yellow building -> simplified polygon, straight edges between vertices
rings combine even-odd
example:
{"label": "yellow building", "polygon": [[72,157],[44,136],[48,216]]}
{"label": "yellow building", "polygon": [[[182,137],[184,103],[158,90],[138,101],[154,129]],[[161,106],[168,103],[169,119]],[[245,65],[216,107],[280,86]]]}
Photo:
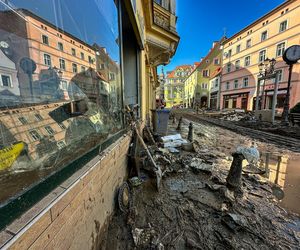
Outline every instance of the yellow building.
{"label": "yellow building", "polygon": [[167,73],[166,81],[164,85],[164,95],[166,103],[166,108],[171,108],[177,106],[183,106],[185,101],[184,82],[187,76],[191,73],[192,69],[192,65],[179,65],[181,66],[177,66],[173,71]]}
{"label": "yellow building", "polygon": [[[277,62],[274,69],[278,72],[278,82],[279,80],[277,103],[277,108],[282,109],[287,90],[288,70],[288,65],[283,61],[282,56],[285,49],[293,45],[300,45],[300,0],[288,0],[274,9],[235,34],[224,42],[223,65],[221,88],[221,108],[240,108],[248,110],[255,110],[257,95],[259,99],[260,106],[264,109],[268,109],[272,107],[272,102],[274,90],[274,80],[272,79],[261,82],[259,92],[257,91],[258,85],[259,64],[263,62],[268,58],[270,59],[275,58]],[[290,105],[291,107],[300,101],[300,63],[294,65],[292,75]]]}
{"label": "yellow building", "polygon": [[196,105],[200,107],[209,107],[209,99],[210,83],[211,77],[215,72],[217,70],[221,67],[221,42],[214,42],[212,47],[208,54],[202,59],[200,63],[195,65],[194,69],[184,82],[184,86],[186,99],[186,106],[192,106]]}

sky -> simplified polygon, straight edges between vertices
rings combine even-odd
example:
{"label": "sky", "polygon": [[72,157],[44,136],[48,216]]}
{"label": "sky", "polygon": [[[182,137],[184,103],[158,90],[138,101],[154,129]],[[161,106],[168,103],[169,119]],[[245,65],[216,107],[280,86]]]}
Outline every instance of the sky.
{"label": "sky", "polygon": [[171,63],[164,67],[165,71],[173,70],[176,66],[184,64],[192,64],[200,60],[200,58],[206,56],[214,41],[220,40],[224,33],[224,28],[226,31],[226,36],[230,37],[277,6],[284,2],[284,0],[229,0],[225,1],[221,0],[177,0],[177,14],[178,18],[177,25],[177,30],[180,37],[180,41],[175,56],[171,59]]}

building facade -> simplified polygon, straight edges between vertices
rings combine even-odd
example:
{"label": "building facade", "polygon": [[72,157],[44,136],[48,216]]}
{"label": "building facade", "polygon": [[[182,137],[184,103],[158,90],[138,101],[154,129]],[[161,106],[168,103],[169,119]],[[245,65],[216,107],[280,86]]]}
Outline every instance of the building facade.
{"label": "building facade", "polygon": [[[285,49],[293,45],[300,44],[300,34],[299,30],[300,24],[300,0],[291,0],[285,2],[273,10],[240,31],[224,42],[223,64],[221,88],[221,108],[239,108],[247,110],[254,110],[255,106],[256,98],[259,98],[260,108],[269,110],[272,106],[272,102],[274,90],[274,79],[267,80],[260,84],[261,88],[257,91],[259,70],[258,65],[266,59],[275,58],[277,62],[275,68],[278,73],[278,78],[279,84],[278,88],[277,109],[282,109],[286,94],[287,89],[288,71],[288,65],[283,61],[282,56]],[[296,103],[300,101],[300,77],[299,75],[300,67],[299,63],[294,66],[292,76],[290,106],[293,107]]]}
{"label": "building facade", "polygon": [[212,73],[211,78],[209,84],[209,97],[208,108],[214,110],[219,110],[220,108],[220,89],[221,77],[222,67],[219,67]]}
{"label": "building facade", "polygon": [[202,108],[205,107],[209,107],[209,99],[210,83],[211,75],[215,73],[215,72],[221,65],[221,46],[220,42],[214,42],[212,47],[207,56],[203,58],[199,64],[195,64],[195,68],[194,69],[185,80],[185,89],[187,98],[186,99],[186,106],[197,106]]}
{"label": "building facade", "polygon": [[166,103],[166,107],[169,108],[176,106],[183,106],[185,102],[184,82],[189,74],[191,73],[193,67],[190,65],[181,65],[176,67],[173,71],[167,73],[166,81],[164,87],[164,94]]}
{"label": "building facade", "polygon": [[[179,42],[176,26],[175,0],[146,0],[104,1],[88,0],[83,4],[76,4],[46,0],[41,3],[37,2],[8,0],[0,3],[0,39],[1,57],[0,64],[1,82],[1,96],[8,93],[7,89],[17,97],[14,102],[2,101],[0,107],[0,187],[3,191],[0,195],[0,248],[23,249],[69,249],[98,249],[115,206],[115,193],[128,175],[127,154],[132,137],[124,116],[125,106],[138,104],[137,116],[142,127],[151,116],[151,110],[156,106],[156,90],[160,83],[157,71],[158,66],[167,64],[175,53]],[[11,78],[4,77],[9,73]]]}

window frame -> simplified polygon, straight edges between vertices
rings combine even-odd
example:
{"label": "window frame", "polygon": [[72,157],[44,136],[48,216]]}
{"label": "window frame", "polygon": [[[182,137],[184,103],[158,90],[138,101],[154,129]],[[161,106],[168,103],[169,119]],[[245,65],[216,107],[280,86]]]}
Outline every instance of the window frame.
{"label": "window frame", "polygon": [[226,83],[225,89],[226,87],[226,90],[230,90],[230,82],[228,80]]}
{"label": "window frame", "polygon": [[[14,87],[12,83],[12,76],[8,74],[4,73],[6,74],[3,73],[0,73],[0,79],[1,83],[0,81],[1,87],[6,88],[12,88]],[[11,86],[4,86],[3,81],[3,76],[8,78],[9,80],[9,85]]]}
{"label": "window frame", "polygon": [[62,42],[57,42],[57,46],[58,50],[63,52],[64,50],[64,46]]}
{"label": "window frame", "polygon": [[[237,79],[234,80],[234,86],[233,84],[234,89],[238,89],[239,87],[239,80]],[[236,86],[236,84],[237,84],[237,85]]]}
{"label": "window frame", "polygon": [[[59,58],[59,69],[66,71],[66,63],[64,58]],[[60,67],[63,65],[64,65],[64,67]]]}
{"label": "window frame", "polygon": [[230,62],[226,64],[226,69],[227,73],[230,73],[231,71],[231,63]]}
{"label": "window frame", "polygon": [[[50,55],[46,53],[44,53],[43,56],[44,61],[44,65],[49,66],[47,67],[52,67],[52,62],[51,55]],[[47,64],[46,61],[46,56],[50,56],[49,57],[50,64]]]}
{"label": "window frame", "polygon": [[[267,57],[267,49],[262,49],[264,50],[260,50],[258,56],[258,63],[260,63],[264,61]],[[264,59],[262,60],[260,60],[260,53],[262,52],[265,51]]]}
{"label": "window frame", "polygon": [[[252,39],[251,38],[247,40],[246,43],[246,47],[247,49],[252,47]],[[250,42],[250,45],[248,45],[248,42]]]}
{"label": "window frame", "polygon": [[[42,39],[40,40],[42,40],[42,44],[49,46],[50,44],[49,40],[49,36],[48,36],[44,34],[41,35]],[[47,42],[45,44],[44,42],[44,38],[46,38]]]}
{"label": "window frame", "polygon": [[[72,63],[72,72],[74,73],[78,73],[78,67],[76,63]],[[74,71],[74,69],[75,69],[75,70]]]}
{"label": "window frame", "polygon": [[[260,41],[262,42],[267,40],[268,38],[268,30],[264,30],[261,34],[261,38]],[[266,33],[266,36],[264,40],[263,38],[263,34]]]}
{"label": "window frame", "polygon": [[76,49],[75,48],[71,48],[71,55],[76,57]]}
{"label": "window frame", "polygon": [[239,59],[235,61],[235,70],[239,70],[241,67],[240,63],[240,59]]}
{"label": "window frame", "polygon": [[[288,19],[285,20],[279,23],[279,33],[286,32],[284,31],[288,30]],[[281,30],[281,24],[284,24],[282,23],[286,23],[286,26],[284,30]]]}
{"label": "window frame", "polygon": [[[287,48],[287,42],[285,41],[283,41],[276,44],[276,54],[275,52],[276,58],[278,57],[282,57],[286,48]],[[284,44],[283,51],[281,48],[282,51],[280,55],[278,53],[279,49],[278,51],[278,46],[282,44]]]}
{"label": "window frame", "polygon": [[[39,141],[42,137],[36,129],[31,129],[33,130],[29,130],[29,132],[28,132],[30,136],[33,140],[35,143],[35,141]],[[36,133],[36,135],[31,134],[33,133]],[[37,138],[34,138],[35,137]]]}
{"label": "window frame", "polygon": [[49,125],[46,125],[44,128],[45,130],[48,134],[49,135],[51,136],[55,134],[55,130]]}
{"label": "window frame", "polygon": [[[249,55],[245,57],[244,60],[244,67],[247,67],[251,65],[251,55]],[[249,63],[245,63],[248,61],[245,59],[249,58]]]}
{"label": "window frame", "polygon": [[[249,77],[244,77],[243,80],[243,87],[245,88],[249,87]],[[247,80],[246,83],[247,81],[247,85],[245,85],[245,80]]]}

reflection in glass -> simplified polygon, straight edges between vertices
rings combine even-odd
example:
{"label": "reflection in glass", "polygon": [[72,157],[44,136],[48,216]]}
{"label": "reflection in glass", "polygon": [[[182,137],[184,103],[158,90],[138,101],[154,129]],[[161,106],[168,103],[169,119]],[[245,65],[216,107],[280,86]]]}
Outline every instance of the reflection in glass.
{"label": "reflection in glass", "polygon": [[114,1],[89,0],[83,4],[80,0],[70,1],[46,0],[42,1],[24,0],[0,1],[0,161],[0,180],[1,190],[8,190],[0,194],[0,202],[4,201],[11,196],[54,171],[66,165],[87,152],[122,129],[121,108],[120,60],[119,47],[118,12]]}

